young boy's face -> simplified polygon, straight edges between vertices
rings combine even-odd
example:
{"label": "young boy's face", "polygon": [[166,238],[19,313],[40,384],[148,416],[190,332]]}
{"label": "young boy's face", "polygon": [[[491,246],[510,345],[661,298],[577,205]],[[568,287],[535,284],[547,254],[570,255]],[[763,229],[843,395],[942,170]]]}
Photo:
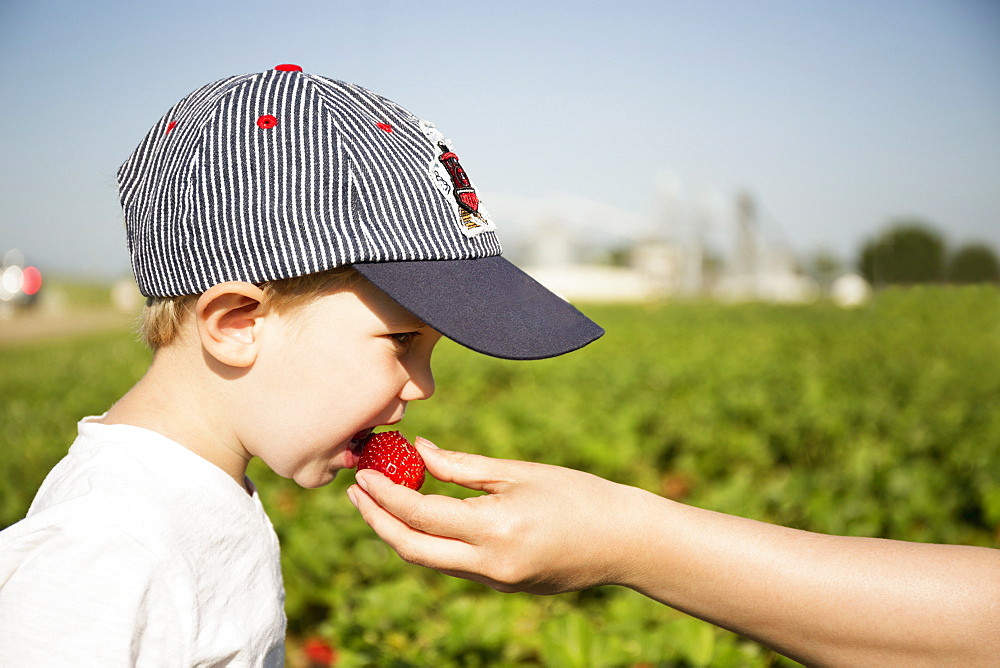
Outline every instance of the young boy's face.
{"label": "young boy's face", "polygon": [[352,443],[367,435],[373,428],[402,420],[408,401],[430,398],[435,388],[430,366],[431,352],[441,336],[365,280],[351,288],[321,296],[296,311],[273,318],[261,332],[261,351],[246,379],[251,393],[239,436],[248,453],[259,457],[278,474],[295,480],[301,487],[314,488],[329,483],[340,469],[354,467],[358,458],[351,452]]}

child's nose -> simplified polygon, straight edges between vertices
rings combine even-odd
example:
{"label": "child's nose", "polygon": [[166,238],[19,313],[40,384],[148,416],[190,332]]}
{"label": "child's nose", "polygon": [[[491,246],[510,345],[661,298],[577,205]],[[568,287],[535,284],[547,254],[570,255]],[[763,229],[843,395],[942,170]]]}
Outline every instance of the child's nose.
{"label": "child's nose", "polygon": [[429,363],[419,363],[412,366],[408,369],[410,377],[404,386],[400,394],[400,398],[404,401],[411,401],[427,399],[431,397],[435,390],[435,382],[431,368]]}

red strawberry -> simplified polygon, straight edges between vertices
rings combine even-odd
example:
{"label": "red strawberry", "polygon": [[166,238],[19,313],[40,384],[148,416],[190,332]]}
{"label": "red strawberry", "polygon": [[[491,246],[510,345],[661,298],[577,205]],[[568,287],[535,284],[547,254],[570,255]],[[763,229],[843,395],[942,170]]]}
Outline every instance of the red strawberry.
{"label": "red strawberry", "polygon": [[336,664],[337,656],[336,650],[319,637],[311,637],[305,641],[303,647],[304,653],[308,661],[309,668],[326,668]]}
{"label": "red strawberry", "polygon": [[394,482],[418,491],[425,479],[425,466],[420,454],[398,431],[387,431],[372,434],[362,445],[362,451],[357,463],[357,469],[373,469],[381,472]]}

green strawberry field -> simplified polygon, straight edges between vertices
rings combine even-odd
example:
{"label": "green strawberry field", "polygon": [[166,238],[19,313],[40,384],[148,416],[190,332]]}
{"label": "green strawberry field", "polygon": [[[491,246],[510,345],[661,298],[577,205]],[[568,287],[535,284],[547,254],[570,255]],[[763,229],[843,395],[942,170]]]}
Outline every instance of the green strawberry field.
{"label": "green strawberry field", "polygon": [[[579,468],[702,507],[821,532],[997,547],[1000,538],[1000,291],[991,287],[929,288],[885,290],[867,307],[846,311],[824,302],[799,306],[676,303],[583,307],[609,333],[590,347],[561,358],[536,362],[512,362],[486,358],[444,341],[434,355],[438,390],[433,400],[412,405],[400,429],[407,437],[426,436],[442,447]],[[304,638],[322,638],[340,666],[759,666],[792,664],[758,645],[614,586],[549,597],[505,594],[404,563],[363,523],[344,493],[354,476],[347,471],[326,488],[305,491],[256,464],[250,469],[282,541],[292,665]],[[127,330],[51,341],[7,343],[0,347],[0,528],[21,519],[42,477],[71,444],[79,417],[102,412],[141,375],[150,356]],[[423,492],[459,495],[463,490],[428,479]]]}

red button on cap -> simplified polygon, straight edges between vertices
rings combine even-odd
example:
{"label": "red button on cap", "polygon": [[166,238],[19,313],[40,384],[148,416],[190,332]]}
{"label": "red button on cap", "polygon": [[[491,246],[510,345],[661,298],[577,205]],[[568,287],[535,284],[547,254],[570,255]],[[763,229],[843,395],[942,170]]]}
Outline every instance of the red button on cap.
{"label": "red button on cap", "polygon": [[301,67],[297,65],[291,64],[279,64],[274,69],[278,71],[295,71],[299,72],[303,71]]}

